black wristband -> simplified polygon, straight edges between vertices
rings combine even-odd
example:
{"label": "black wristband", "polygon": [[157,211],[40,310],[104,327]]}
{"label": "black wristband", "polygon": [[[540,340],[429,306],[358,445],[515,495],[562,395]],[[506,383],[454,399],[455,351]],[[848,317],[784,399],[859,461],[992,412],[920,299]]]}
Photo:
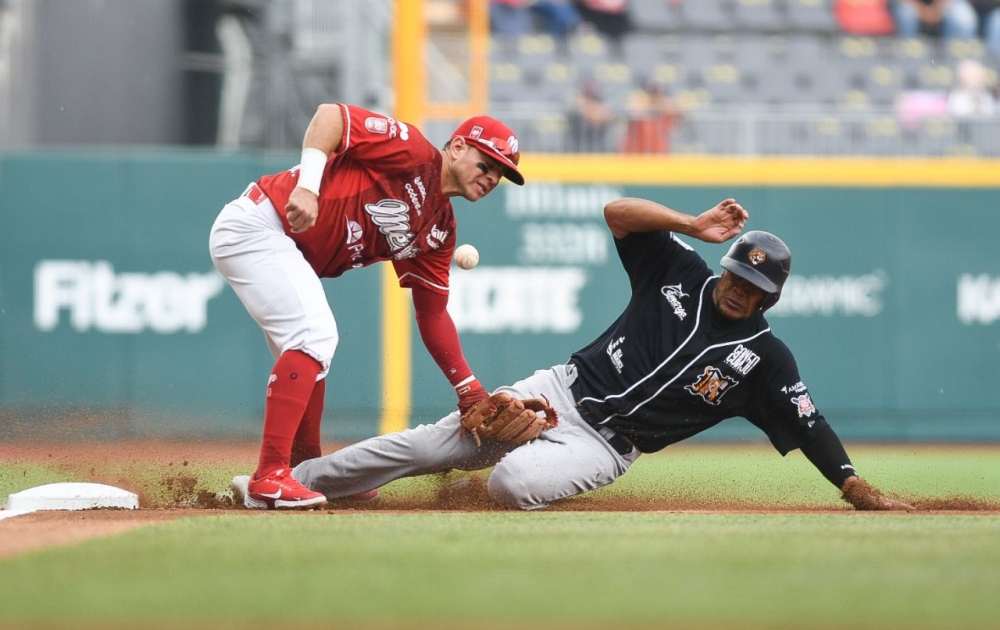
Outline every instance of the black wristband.
{"label": "black wristband", "polygon": [[827,426],[809,443],[801,447],[801,451],[818,470],[832,483],[839,489],[848,478],[857,474],[839,438],[831,427]]}

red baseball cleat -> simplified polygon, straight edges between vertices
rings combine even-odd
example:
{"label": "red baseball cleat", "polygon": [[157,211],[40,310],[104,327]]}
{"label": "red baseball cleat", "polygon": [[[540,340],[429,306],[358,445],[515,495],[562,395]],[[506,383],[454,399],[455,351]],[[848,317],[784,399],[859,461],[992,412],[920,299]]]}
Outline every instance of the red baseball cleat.
{"label": "red baseball cleat", "polygon": [[291,475],[291,470],[287,468],[280,468],[259,479],[250,477],[244,500],[245,507],[252,509],[304,509],[316,507],[320,507],[326,503],[326,498],[323,494],[310,490],[294,479]]}

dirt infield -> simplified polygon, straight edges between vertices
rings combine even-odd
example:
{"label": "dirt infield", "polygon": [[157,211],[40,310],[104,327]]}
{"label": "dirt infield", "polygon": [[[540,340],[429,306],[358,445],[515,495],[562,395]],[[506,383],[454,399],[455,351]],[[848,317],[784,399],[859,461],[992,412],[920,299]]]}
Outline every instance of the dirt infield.
{"label": "dirt infield", "polygon": [[[37,512],[0,520],[0,559],[36,549],[122,533],[140,526],[191,516],[214,515],[227,512],[260,515],[267,514],[232,505],[227,496],[215,494],[223,488],[207,490],[193,472],[199,465],[247,467],[256,460],[258,445],[247,443],[189,443],[137,441],[106,443],[78,443],[0,444],[0,459],[16,469],[18,464],[31,465],[42,464],[58,470],[65,470],[67,479],[109,484],[137,493],[140,499],[141,510],[106,510]],[[757,502],[709,501],[702,494],[690,497],[651,498],[647,496],[585,496],[553,505],[552,511],[613,511],[678,513],[697,512],[756,514],[787,513],[859,514],[845,505],[818,509],[813,506],[767,506]],[[367,508],[389,513],[428,510],[485,511],[501,510],[488,500],[482,480],[472,477],[468,483],[457,485],[448,483],[454,479],[442,476],[438,496],[420,499],[395,498]],[[1000,515],[1000,504],[971,498],[957,497],[911,501],[921,514]],[[301,513],[305,516],[359,508],[332,504],[325,510]],[[328,444],[323,452],[334,451],[340,445]]]}

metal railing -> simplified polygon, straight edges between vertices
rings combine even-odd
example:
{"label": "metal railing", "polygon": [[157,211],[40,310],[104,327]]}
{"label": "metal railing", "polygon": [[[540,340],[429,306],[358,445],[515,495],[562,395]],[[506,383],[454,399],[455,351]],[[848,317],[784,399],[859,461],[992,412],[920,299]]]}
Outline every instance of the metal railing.
{"label": "metal railing", "polygon": [[[25,62],[22,50],[22,42],[25,29],[25,13],[22,6],[22,0],[10,0],[0,3],[0,146],[12,144],[18,140],[14,121],[19,102],[15,95],[18,91],[16,81],[23,73],[21,66]],[[20,107],[24,108],[23,102]]]}
{"label": "metal railing", "polygon": [[[892,110],[855,111],[830,108],[788,108],[781,110],[748,106],[737,109],[707,108],[685,113],[667,133],[670,153],[757,156],[781,155],[850,156],[911,156],[934,157],[957,156],[1000,157],[1000,117],[961,118],[945,115],[911,115]],[[595,141],[593,131],[587,133],[589,142],[580,143],[580,131],[572,123],[571,113],[540,108],[507,107],[494,109],[491,113],[509,124],[520,136],[522,150],[552,153],[619,153],[623,151],[630,121],[623,116],[613,120]],[[428,130],[430,137],[446,133],[459,121],[440,121]]]}

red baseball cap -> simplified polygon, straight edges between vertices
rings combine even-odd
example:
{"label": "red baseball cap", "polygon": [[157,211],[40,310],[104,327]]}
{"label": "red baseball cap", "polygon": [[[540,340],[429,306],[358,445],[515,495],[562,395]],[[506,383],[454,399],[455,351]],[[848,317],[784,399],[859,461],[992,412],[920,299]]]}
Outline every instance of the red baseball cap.
{"label": "red baseball cap", "polygon": [[511,129],[498,120],[488,116],[482,115],[472,117],[461,124],[453,133],[452,138],[461,137],[487,155],[506,166],[505,177],[517,185],[524,185],[524,178],[517,168],[520,157],[518,139]]}

